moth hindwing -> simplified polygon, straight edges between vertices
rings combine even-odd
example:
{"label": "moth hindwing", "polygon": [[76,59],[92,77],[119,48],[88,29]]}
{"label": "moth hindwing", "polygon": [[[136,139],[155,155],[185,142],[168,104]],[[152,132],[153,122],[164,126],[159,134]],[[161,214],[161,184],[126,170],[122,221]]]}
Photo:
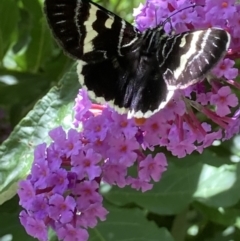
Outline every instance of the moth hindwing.
{"label": "moth hindwing", "polygon": [[128,117],[149,117],[164,107],[172,97],[176,89],[185,88],[201,80],[219,61],[227,51],[230,41],[230,35],[224,30],[217,28],[210,28],[203,30],[191,31],[169,36],[164,32],[162,25],[141,32],[126,21],[95,3],[85,0],[45,0],[45,11],[48,23],[56,40],[68,55],[78,61],[78,70],[79,80],[83,87],[87,88],[90,97],[99,102],[107,101],[118,113],[128,113]]}

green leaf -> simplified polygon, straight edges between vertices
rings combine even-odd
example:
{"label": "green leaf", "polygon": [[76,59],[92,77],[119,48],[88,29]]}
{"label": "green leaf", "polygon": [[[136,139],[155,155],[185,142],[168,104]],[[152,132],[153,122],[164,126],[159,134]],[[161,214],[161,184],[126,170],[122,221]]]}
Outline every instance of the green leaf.
{"label": "green leaf", "polygon": [[55,79],[59,79],[69,68],[74,62],[74,61],[65,55],[62,50],[61,50],[59,54],[56,57],[54,56],[46,61],[43,67],[45,71],[48,75],[49,76]]}
{"label": "green leaf", "polygon": [[236,224],[237,220],[240,215],[240,210],[235,208],[227,209],[219,208],[215,208],[209,207],[201,203],[197,202],[196,202],[193,204],[196,209],[201,212],[202,215],[208,220],[212,221],[212,222],[227,226],[237,225]]}
{"label": "green leaf", "polygon": [[[180,167],[170,161],[167,172],[163,173],[162,178],[158,183],[154,183],[153,189],[142,194],[141,191],[136,191],[130,188],[119,189],[118,187],[114,187],[106,196],[110,201],[115,203],[119,205],[125,205],[129,203],[133,202],[141,206],[154,213],[166,215],[170,215],[178,213],[182,211],[191,202],[191,198],[197,188],[199,175],[202,169],[203,164],[199,163],[193,164],[190,166],[186,166]],[[178,162],[185,162],[185,159],[183,159]],[[186,158],[186,162],[188,162],[189,158]]]}
{"label": "green leaf", "polygon": [[219,167],[216,167],[204,164],[204,160],[215,157],[214,163],[216,163],[218,158],[220,163],[222,161],[220,157],[211,154],[211,152],[207,152],[203,155],[192,155],[180,160],[173,157],[168,157],[169,163],[168,170],[162,175],[162,179],[158,183],[154,183],[153,189],[147,192],[143,193],[133,190],[129,187],[122,189],[114,186],[112,189],[106,196],[110,201],[119,205],[125,205],[129,203],[135,203],[154,213],[165,215],[170,215],[177,214],[186,208],[192,201],[197,200],[209,206],[216,207],[228,207],[235,204],[240,199],[240,192],[236,191],[240,189],[239,170],[235,165],[223,165]]}
{"label": "green leaf", "polygon": [[90,230],[90,236],[89,241],[123,241],[129,240],[134,241],[174,241],[174,240],[169,233],[166,228],[158,228],[154,222],[147,220],[144,212],[137,209],[132,209],[114,208],[106,204],[105,206],[109,212],[107,216],[107,220],[103,222],[99,222],[96,228]]}
{"label": "green leaf", "polygon": [[[19,214],[21,210],[21,209],[18,204],[19,201],[17,197],[15,197],[12,199],[0,206],[0,224],[1,228],[0,229],[0,240],[4,240],[5,239],[1,239],[1,237],[7,236],[8,235],[12,237],[11,241],[17,241],[21,240],[28,241],[32,241],[37,240],[27,235],[27,234],[23,227],[20,223],[19,218]],[[10,240],[11,239],[6,239],[6,240]]]}
{"label": "green leaf", "polygon": [[32,101],[37,99],[44,94],[49,90],[51,82],[49,78],[46,75],[40,74],[23,73],[14,71],[8,71],[0,69],[0,82],[2,78],[3,79],[7,79],[16,82],[13,84],[3,84],[0,88],[0,104],[4,105],[11,104],[21,103],[23,107],[24,106],[28,105]]}
{"label": "green leaf", "polygon": [[51,78],[43,74],[39,74],[23,73],[15,71],[0,69],[0,83],[1,81],[5,84],[1,84],[0,89],[0,106],[4,106],[8,110],[10,123],[13,127],[32,109],[34,104],[43,96],[49,91],[51,84]]}
{"label": "green leaf", "polygon": [[[71,71],[64,76],[60,84],[60,87],[54,87],[40,100],[36,104],[33,110],[29,112],[27,116],[17,125],[9,137],[0,147],[0,204],[13,196],[14,192],[16,193],[16,185],[18,181],[26,176],[30,169],[33,158],[33,153],[34,147],[40,143],[48,141],[48,131],[62,124],[67,129],[72,126],[72,112],[73,102],[77,94],[79,87],[75,66]],[[11,186],[13,189],[9,190]]]}
{"label": "green leaf", "polygon": [[30,37],[29,32],[30,34],[30,15],[27,10],[26,10],[23,8],[19,8],[19,14],[18,29],[18,37],[12,48],[13,52],[13,54],[17,54],[20,51],[28,44]]}
{"label": "green leaf", "polygon": [[[112,241],[122,241],[128,240],[145,241],[174,241],[171,235],[166,228],[159,228],[154,222],[147,219],[146,214],[142,211],[138,209],[129,209],[117,208],[105,203],[104,205],[109,212],[105,221],[99,221],[97,227],[93,229],[88,229],[90,236],[89,241]],[[19,214],[21,209],[18,205],[18,199],[19,198],[15,197],[0,207],[0,213],[1,217],[0,222],[1,227],[0,232],[0,237],[9,234],[13,235],[13,241],[18,240],[36,240],[31,237],[27,235],[24,229],[21,225],[19,221]],[[57,240],[54,232],[50,231],[49,240]]]}
{"label": "green leaf", "polygon": [[233,227],[229,227],[224,230],[222,231],[215,232],[215,235],[213,237],[209,237],[209,234],[207,233],[205,233],[205,236],[203,236],[207,238],[203,240],[210,241],[236,241],[240,240],[240,238],[239,231]]}
{"label": "green leaf", "polygon": [[0,66],[6,52],[11,44],[11,39],[12,35],[16,29],[17,25],[18,17],[18,8],[17,4],[15,0],[1,0],[0,3]]}
{"label": "green leaf", "polygon": [[209,206],[214,207],[228,207],[235,204],[239,201],[240,195],[239,191],[240,185],[240,164],[236,165],[223,165],[218,168],[207,165],[204,165],[199,180],[198,188],[194,194],[194,198],[199,201]]}
{"label": "green leaf", "polygon": [[30,43],[25,54],[26,57],[27,69],[34,73],[38,71],[42,65],[48,58],[52,51],[52,42],[53,40],[48,27],[46,23],[45,18],[42,13],[42,6],[39,1],[27,0],[22,0],[24,6],[28,11],[30,13],[32,26],[30,36]]}

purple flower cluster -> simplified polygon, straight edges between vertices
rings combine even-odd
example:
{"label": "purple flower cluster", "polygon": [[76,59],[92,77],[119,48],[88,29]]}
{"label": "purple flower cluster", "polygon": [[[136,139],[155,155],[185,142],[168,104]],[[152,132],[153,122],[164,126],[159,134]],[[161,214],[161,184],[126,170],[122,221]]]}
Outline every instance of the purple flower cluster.
{"label": "purple flower cluster", "polygon": [[[20,219],[28,234],[32,235],[40,240],[47,240],[48,227],[53,229],[60,240],[68,241],[72,240],[83,241],[88,239],[87,229],[95,227],[99,219],[104,221],[108,212],[102,205],[103,198],[99,191],[100,184],[103,182],[121,187],[130,186],[137,190],[147,191],[153,187],[153,182],[159,181],[167,166],[165,154],[159,151],[161,147],[177,157],[181,158],[195,151],[201,152],[212,144],[214,140],[228,139],[240,131],[240,111],[238,107],[238,99],[231,89],[232,85],[240,90],[240,85],[235,81],[238,71],[234,66],[234,60],[239,57],[240,45],[240,5],[232,1],[220,1],[200,0],[196,2],[204,7],[189,8],[174,15],[171,19],[171,25],[177,32],[213,26],[218,26],[228,30],[231,34],[233,39],[227,58],[221,61],[212,72],[211,80],[197,84],[185,90],[176,91],[174,97],[166,107],[148,119],[127,119],[126,115],[120,115],[107,106],[93,104],[89,99],[85,90],[81,89],[76,99],[74,125],[82,130],[71,129],[66,132],[60,127],[49,132],[52,142],[48,147],[44,142],[35,149],[33,166],[27,179],[20,182],[19,189],[20,204],[25,210],[21,212]],[[143,30],[163,21],[175,11],[193,4],[190,0],[149,0],[137,10],[136,23],[138,28]],[[135,168],[135,177],[129,174],[129,168]],[[167,31],[171,26],[166,24]]]}
{"label": "purple flower cluster", "polygon": [[[33,166],[27,180],[20,181],[18,194],[20,198],[20,205],[28,211],[21,211],[20,219],[26,230],[29,234],[41,240],[47,240],[47,231],[49,226],[56,231],[59,239],[67,241],[70,240],[76,240],[83,241],[88,239],[88,234],[86,229],[95,227],[99,219],[103,221],[106,217],[107,211],[102,205],[103,198],[99,192],[99,186],[101,181],[121,187],[129,185],[136,189],[148,190],[152,188],[151,181],[159,181],[162,173],[166,170],[166,158],[163,153],[159,153],[153,157],[152,155],[145,155],[143,149],[143,139],[147,146],[151,145],[145,140],[143,131],[135,124],[134,120],[127,120],[126,116],[122,116],[114,112],[108,108],[103,109],[101,114],[96,116],[91,113],[88,104],[89,100],[84,90],[80,90],[80,94],[77,98],[75,109],[81,110],[75,115],[84,119],[81,122],[83,126],[83,130],[79,132],[74,129],[70,129],[67,134],[61,127],[52,130],[49,134],[53,141],[48,147],[45,143],[40,145],[35,149]],[[128,168],[134,166],[138,173],[135,178],[127,174]]]}

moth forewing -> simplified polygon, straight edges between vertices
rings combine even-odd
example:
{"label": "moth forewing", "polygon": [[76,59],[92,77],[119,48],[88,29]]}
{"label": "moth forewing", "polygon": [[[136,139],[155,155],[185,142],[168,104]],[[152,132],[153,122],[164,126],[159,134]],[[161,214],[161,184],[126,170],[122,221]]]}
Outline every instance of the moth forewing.
{"label": "moth forewing", "polygon": [[217,28],[210,28],[203,30],[190,31],[169,36],[164,31],[164,26],[161,24],[152,29],[148,29],[143,33],[113,13],[93,2],[85,0],[45,0],[45,14],[51,30],[58,43],[69,56],[79,61],[78,72],[80,83],[88,90],[90,97],[101,103],[108,102],[119,114],[128,113],[128,118],[137,117],[147,118],[166,106],[176,90],[185,88],[199,81],[219,62],[226,52],[230,43],[230,35],[224,30]]}

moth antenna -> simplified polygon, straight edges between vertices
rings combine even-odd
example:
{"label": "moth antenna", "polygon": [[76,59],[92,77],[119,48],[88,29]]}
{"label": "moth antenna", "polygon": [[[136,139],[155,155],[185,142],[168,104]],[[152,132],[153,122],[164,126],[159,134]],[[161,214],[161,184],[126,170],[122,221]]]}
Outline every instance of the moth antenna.
{"label": "moth antenna", "polygon": [[170,23],[171,27],[171,31],[170,31],[172,35],[172,32],[174,32],[172,24],[171,19],[174,15],[178,14],[178,13],[190,8],[194,8],[198,6],[204,7],[204,5],[194,4],[189,6],[188,6],[181,9],[175,12],[166,18],[162,23],[163,27],[168,21]]}
{"label": "moth antenna", "polygon": [[156,23],[155,21],[156,27],[158,25],[157,14],[157,8],[155,8],[155,19]]}

